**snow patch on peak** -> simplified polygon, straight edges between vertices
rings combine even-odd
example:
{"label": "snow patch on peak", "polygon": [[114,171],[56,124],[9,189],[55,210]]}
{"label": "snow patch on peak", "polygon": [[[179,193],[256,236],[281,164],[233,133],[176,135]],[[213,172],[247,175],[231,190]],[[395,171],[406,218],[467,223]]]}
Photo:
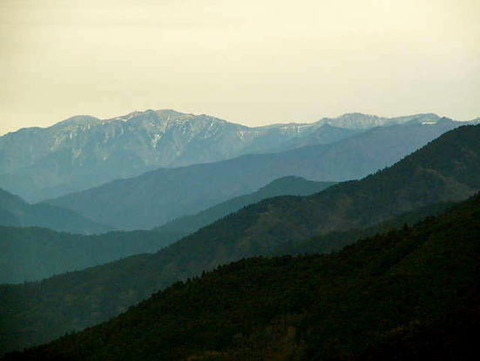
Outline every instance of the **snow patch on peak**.
{"label": "snow patch on peak", "polygon": [[97,124],[102,123],[102,120],[98,118],[92,116],[86,115],[78,115],[66,119],[52,126],[51,128],[55,128],[72,126],[93,125]]}
{"label": "snow patch on peak", "polygon": [[374,115],[370,115],[361,113],[347,113],[335,118],[324,118],[318,121],[316,125],[328,125],[336,127],[352,129],[366,129],[378,126],[381,126],[388,122],[388,118],[382,118]]}
{"label": "snow patch on peak", "polygon": [[142,113],[138,111],[133,111],[135,112],[128,113],[127,115],[121,116],[111,119],[113,121],[121,121],[126,122]]}

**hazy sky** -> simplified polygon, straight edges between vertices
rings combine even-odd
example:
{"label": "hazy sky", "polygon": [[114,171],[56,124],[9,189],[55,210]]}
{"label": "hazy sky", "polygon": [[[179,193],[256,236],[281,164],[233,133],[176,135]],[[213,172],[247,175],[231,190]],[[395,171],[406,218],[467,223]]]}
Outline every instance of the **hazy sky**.
{"label": "hazy sky", "polygon": [[124,114],[134,110],[170,108],[185,112],[205,113],[249,125],[291,121],[313,121],[324,116],[334,116],[353,111],[389,116],[433,112],[461,120],[480,117],[480,0],[217,0],[0,0],[0,133],[28,126],[47,126],[75,114],[89,114],[104,118]]}

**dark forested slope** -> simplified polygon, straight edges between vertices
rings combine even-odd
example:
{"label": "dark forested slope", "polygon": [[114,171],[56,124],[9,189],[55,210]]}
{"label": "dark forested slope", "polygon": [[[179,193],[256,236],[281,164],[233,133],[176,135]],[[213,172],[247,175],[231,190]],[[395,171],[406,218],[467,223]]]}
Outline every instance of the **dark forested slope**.
{"label": "dark forested slope", "polygon": [[[480,245],[480,196],[476,196],[441,216],[429,218],[412,227],[407,227],[363,240],[337,254],[322,256],[285,257],[272,259],[256,258],[224,266],[199,278],[176,284],[107,323],[30,350],[23,354],[11,354],[6,360],[166,360],[238,361],[243,360],[346,360],[391,340],[392,335],[401,334],[411,329],[427,327],[454,315],[446,330],[457,339],[468,329],[479,330],[474,318],[467,325],[455,321],[455,312],[479,307]],[[463,342],[461,352],[443,360],[463,360],[462,356],[477,350],[477,341],[469,335]],[[430,339],[416,333],[417,340],[412,342],[423,347],[425,356],[437,353],[434,343],[421,343]],[[388,360],[396,355],[387,349]],[[450,338],[444,348],[456,343]],[[404,355],[410,350],[402,350]]]}

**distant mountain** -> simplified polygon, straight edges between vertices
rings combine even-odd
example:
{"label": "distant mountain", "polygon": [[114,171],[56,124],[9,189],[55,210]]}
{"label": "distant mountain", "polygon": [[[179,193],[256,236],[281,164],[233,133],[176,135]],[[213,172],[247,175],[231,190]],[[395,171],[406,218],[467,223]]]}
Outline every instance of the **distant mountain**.
{"label": "distant mountain", "polygon": [[[97,223],[80,215],[73,211],[59,207],[46,204],[30,205],[19,197],[0,189],[0,225],[9,226],[36,226],[45,227],[65,232],[85,234],[102,233],[111,230],[111,228]],[[1,232],[0,236],[3,236]]]}
{"label": "distant mountain", "polygon": [[438,122],[441,118],[432,114],[423,114],[409,117],[393,118],[382,118],[355,113],[345,115],[337,119],[326,119],[310,124],[280,124],[254,128],[232,123],[206,115],[185,114],[170,110],[135,112],[112,119],[100,119],[89,116],[75,116],[48,128],[33,128],[23,129],[0,137],[0,187],[19,195],[31,202],[35,202],[90,188],[116,179],[132,177],[160,167],[174,167],[225,160],[246,154],[276,152],[308,145],[326,144],[341,140],[376,126],[413,122]]}
{"label": "distant mountain", "polygon": [[320,126],[329,125],[345,129],[368,129],[379,126],[387,126],[399,124],[415,123],[418,124],[434,124],[441,119],[438,115],[431,113],[421,114],[391,118],[381,117],[373,115],[369,115],[360,113],[348,113],[336,118],[324,118],[316,123]]}
{"label": "distant mountain", "polygon": [[79,270],[109,262],[140,253],[156,252],[180,237],[175,235],[167,235],[165,231],[160,236],[154,232],[143,231],[125,232],[111,232],[100,235],[81,235],[56,232],[48,229],[35,227],[8,227],[0,226],[0,279],[0,283],[20,283],[30,281],[36,281],[57,274]]}
{"label": "distant mountain", "polygon": [[[438,203],[463,200],[480,190],[480,126],[465,126],[449,132],[391,167],[359,181],[353,181],[335,185],[319,193],[305,197],[275,197],[256,203],[201,229],[153,255],[141,255],[78,272],[59,276],[34,284],[0,287],[0,321],[3,319],[0,350],[8,350],[50,340],[74,329],[78,330],[111,318],[157,290],[167,287],[176,281],[198,275],[219,265],[247,257],[273,254],[296,242],[302,242],[314,236],[321,242],[326,233],[359,229],[391,219],[403,213]],[[323,250],[327,252],[336,248],[330,243]],[[461,239],[455,235],[450,238],[456,242]],[[341,239],[342,245],[349,244],[348,240]],[[315,247],[307,242],[308,251]],[[216,295],[215,289],[209,289],[212,296]],[[363,262],[360,255],[354,262]],[[393,254],[390,262],[396,262]],[[418,214],[429,214],[422,211]]]}
{"label": "distant mountain", "polygon": [[480,231],[478,220],[480,216],[480,197],[476,196],[437,218],[432,217],[416,225],[362,240],[335,255],[247,259],[219,268],[198,278],[177,283],[136,306],[114,319],[79,333],[68,335],[52,343],[6,357],[5,361],[34,360],[68,361],[109,360],[115,361],[242,360],[296,360],[300,361],[323,360],[355,360],[354,355],[362,355],[361,360],[476,360],[478,356],[479,307]]}
{"label": "distant mountain", "polygon": [[170,235],[172,234],[185,236],[196,231],[201,228],[245,207],[265,199],[285,195],[290,195],[303,196],[317,193],[335,184],[334,182],[319,182],[309,181],[300,177],[288,176],[276,180],[261,188],[256,192],[246,195],[237,197],[214,206],[198,213],[194,215],[182,217],[174,220],[154,229],[161,234]]}
{"label": "distant mountain", "polygon": [[232,123],[206,115],[185,114],[170,110],[146,110],[111,119],[102,120],[91,116],[75,116],[48,128],[28,128],[0,137],[0,186],[22,196],[30,201],[37,201],[92,187],[120,178],[128,178],[159,167],[170,167],[217,161],[251,153],[279,151],[307,144],[331,143],[359,132],[348,129],[324,128],[315,124],[289,124],[252,128]]}
{"label": "distant mountain", "polygon": [[330,144],[305,147],[281,153],[248,155],[224,161],[178,168],[159,169],[134,178],[119,180],[85,191],[47,201],[51,204],[71,209],[87,217],[123,230],[150,229],[182,216],[194,214],[231,198],[253,192],[262,186],[280,177],[293,175],[316,181],[341,181],[361,178],[378,170],[389,166],[447,131],[457,127],[459,123],[443,119],[435,124],[422,124],[414,123],[375,128],[343,140]]}
{"label": "distant mountain", "polygon": [[252,194],[233,199],[196,215],[183,218],[161,227],[155,231],[111,232],[105,234],[88,236],[54,232],[48,229],[27,227],[23,228],[13,227],[0,227],[0,283],[16,283],[39,280],[53,275],[71,271],[78,270],[112,261],[135,254],[156,252],[162,248],[212,222],[257,201],[270,197],[282,195],[306,195],[318,192],[333,184],[309,181],[298,177],[286,177],[274,181]]}
{"label": "distant mountain", "polygon": [[[480,190],[480,126],[466,126],[447,133],[389,168],[358,181],[344,182],[331,187],[322,192],[306,197],[279,197],[262,201],[229,216],[185,238],[170,248],[180,247],[180,243],[186,243],[181,247],[195,253],[196,247],[202,247],[202,252],[208,256],[204,264],[220,264],[233,260],[229,257],[235,254],[242,257],[264,254],[267,249],[271,249],[288,242],[304,239],[334,231],[363,227],[379,223],[394,215],[407,212],[435,203],[462,200]],[[211,248],[207,250],[207,243]]]}

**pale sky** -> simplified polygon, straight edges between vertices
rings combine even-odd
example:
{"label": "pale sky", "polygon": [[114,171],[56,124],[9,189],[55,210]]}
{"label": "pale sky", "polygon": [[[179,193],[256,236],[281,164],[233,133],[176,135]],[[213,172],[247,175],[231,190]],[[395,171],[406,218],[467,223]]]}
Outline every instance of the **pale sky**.
{"label": "pale sky", "polygon": [[480,117],[480,1],[474,0],[181,0],[0,0],[0,134],[27,126],[48,126],[75,114],[88,114],[103,118],[125,114],[135,110],[171,108],[183,112],[204,113],[247,125],[259,125],[286,121],[311,122],[325,116],[335,116],[348,112],[359,112],[387,116],[431,112],[461,120]]}

